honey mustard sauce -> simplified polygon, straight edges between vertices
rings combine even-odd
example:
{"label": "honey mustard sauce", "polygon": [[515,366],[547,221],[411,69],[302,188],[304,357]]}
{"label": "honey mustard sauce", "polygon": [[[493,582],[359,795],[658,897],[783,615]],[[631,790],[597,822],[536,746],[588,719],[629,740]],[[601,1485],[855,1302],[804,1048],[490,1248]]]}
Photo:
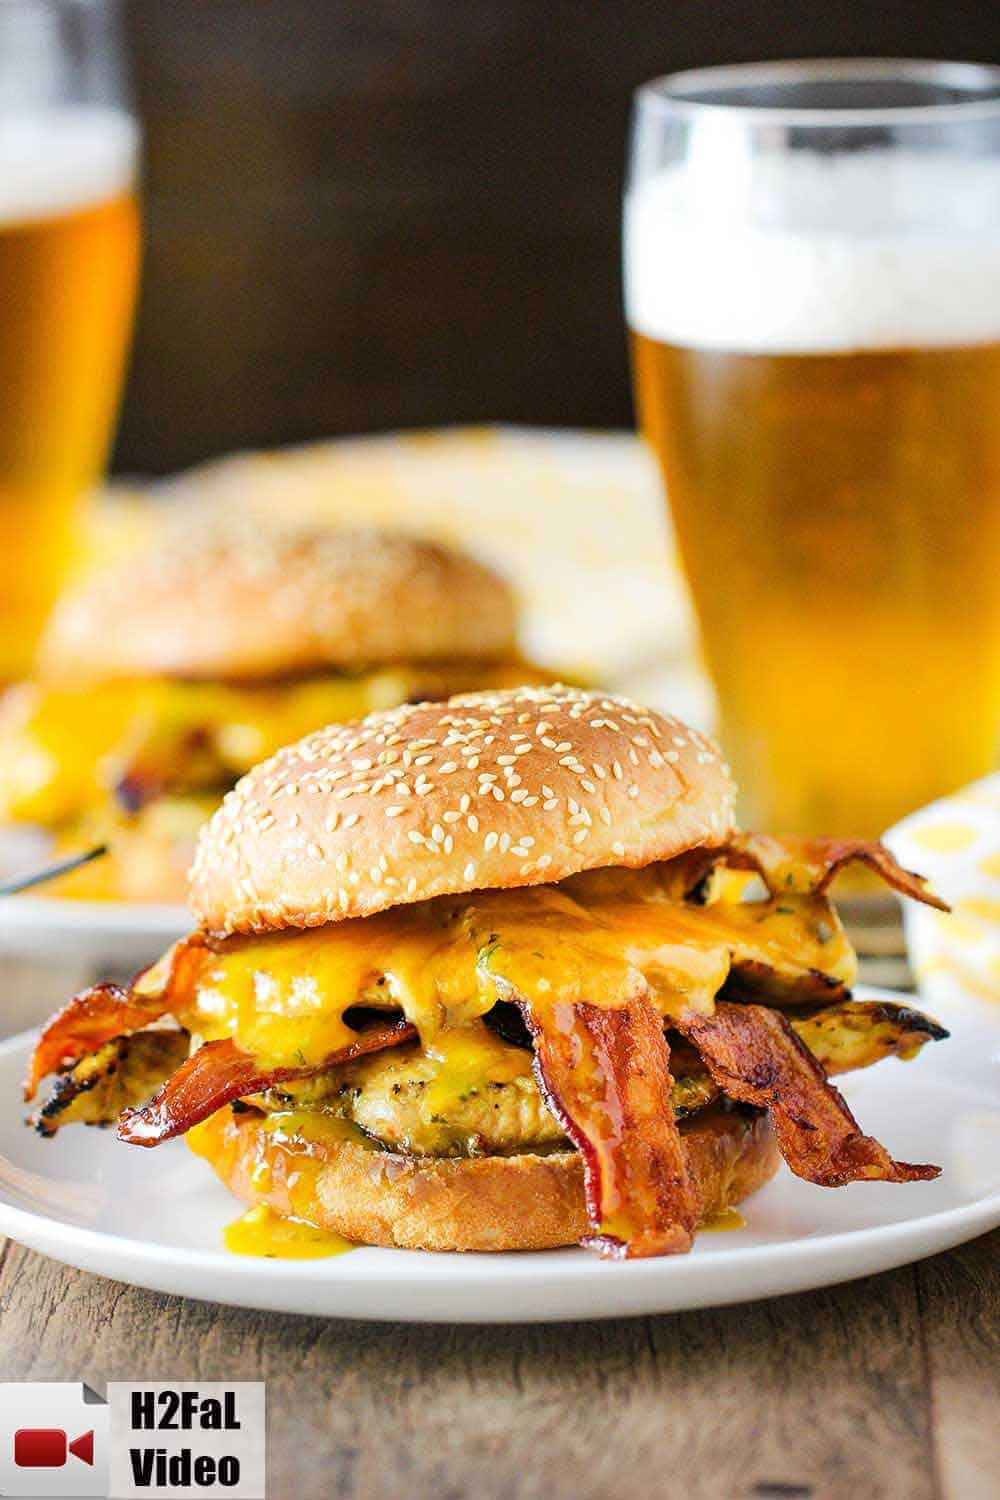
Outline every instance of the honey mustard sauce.
{"label": "honey mustard sauce", "polygon": [[320,1228],[303,1220],[280,1217],[268,1205],[260,1204],[250,1209],[225,1228],[223,1235],[224,1246],[232,1253],[245,1256],[297,1260],[326,1258],[342,1254],[356,1248],[352,1242],[337,1234]]}
{"label": "honey mustard sauce", "polygon": [[746,1221],[742,1214],[732,1206],[725,1209],[719,1210],[709,1216],[700,1226],[700,1230],[706,1232],[732,1232],[744,1229],[746,1225]]}

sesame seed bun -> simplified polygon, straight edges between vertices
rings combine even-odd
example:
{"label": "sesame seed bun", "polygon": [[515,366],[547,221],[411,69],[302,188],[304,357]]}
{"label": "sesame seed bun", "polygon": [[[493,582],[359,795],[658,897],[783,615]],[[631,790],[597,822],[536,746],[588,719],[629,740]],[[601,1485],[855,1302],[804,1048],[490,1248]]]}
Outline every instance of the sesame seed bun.
{"label": "sesame seed bun", "polygon": [[509,588],[498,576],[470,557],[433,542],[391,533],[268,527],[213,527],[163,528],[142,553],[72,589],[57,606],[41,646],[39,671],[51,680],[90,680],[155,675],[236,681],[258,680],[324,669],[357,671],[376,663],[492,660],[515,650],[515,608]]}
{"label": "sesame seed bun", "polygon": [[558,685],[460,695],[442,703],[409,705],[314,733],[256,767],[236,785],[202,833],[191,873],[190,903],[202,926],[223,935],[320,925],[446,894],[549,883],[589,869],[615,865],[636,867],[671,858],[697,845],[722,843],[732,830],[734,786],[714,742],[671,717],[644,709],[623,698]]}
{"label": "sesame seed bun", "polygon": [[[415,1157],[368,1148],[350,1139],[304,1137],[268,1130],[260,1113],[222,1110],[200,1127],[193,1144],[237,1197],[249,1205],[265,1203],[282,1216],[295,1215],[361,1244],[440,1251],[482,1251],[537,1250],[575,1244],[590,1232],[585,1206],[582,1163],[578,1152],[461,1158]],[[704,1219],[742,1201],[772,1178],[781,1159],[768,1119],[712,1107],[681,1123],[681,1136],[689,1169],[699,1189]]]}

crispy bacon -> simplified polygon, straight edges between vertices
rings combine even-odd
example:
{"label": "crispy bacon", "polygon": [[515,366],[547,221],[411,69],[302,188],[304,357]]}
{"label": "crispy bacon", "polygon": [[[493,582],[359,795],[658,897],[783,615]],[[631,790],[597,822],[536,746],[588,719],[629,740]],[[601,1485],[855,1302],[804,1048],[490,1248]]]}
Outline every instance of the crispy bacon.
{"label": "crispy bacon", "polygon": [[837,1187],[856,1180],[903,1182],[938,1177],[939,1167],[895,1162],[877,1141],[863,1134],[841,1094],[829,1083],[822,1068],[780,1013],[765,1006],[719,1002],[712,1016],[688,1016],[673,1022],[700,1051],[716,1083],[730,1099],[768,1109],[785,1160],[796,1175],[823,1186]]}
{"label": "crispy bacon", "polygon": [[184,967],[202,953],[203,943],[196,935],[176,945],[155,965],[139,974],[127,988],[111,983],[98,984],[74,997],[46,1023],[34,1048],[24,1086],[25,1100],[33,1098],[42,1079],[52,1073],[65,1072],[86,1056],[117,1037],[130,1035],[161,1019],[169,1013],[171,1000]]}
{"label": "crispy bacon", "polygon": [[321,1063],[303,1067],[267,1068],[229,1039],[208,1042],[189,1057],[144,1107],[125,1109],[119,1117],[116,1135],[125,1142],[151,1147],[182,1134],[226,1104],[290,1080],[305,1078],[332,1066],[381,1049],[416,1039],[416,1029],[402,1018],[388,1025],[376,1025],[359,1034],[355,1041],[329,1055]]}
{"label": "crispy bacon", "polygon": [[692,1181],[670,1103],[672,1082],[662,1020],[648,999],[638,996],[623,1007],[607,1008],[580,1001],[553,1005],[551,1016],[519,1002],[535,1044],[535,1073],[544,1099],[582,1155],[588,1215],[594,1231],[583,1243],[608,1257],[634,1258],[688,1251],[700,1217],[699,1195]]}
{"label": "crispy bacon", "polygon": [[720,853],[721,861],[732,868],[757,871],[774,896],[824,892],[840,868],[851,862],[862,862],[898,892],[941,910],[948,910],[948,905],[929,889],[923,877],[902,868],[888,849],[878,841],[831,837],[776,836],[753,833],[737,833],[732,836]]}
{"label": "crispy bacon", "polygon": [[131,991],[110,982],[95,986],[77,995],[52,1017],[43,1030],[33,1052],[24,1086],[25,1100],[33,1098],[42,1079],[52,1073],[62,1073],[73,1067],[84,1057],[99,1050],[104,1044],[118,1037],[131,1034],[160,1019],[166,1012],[166,1004],[152,999],[134,999]]}

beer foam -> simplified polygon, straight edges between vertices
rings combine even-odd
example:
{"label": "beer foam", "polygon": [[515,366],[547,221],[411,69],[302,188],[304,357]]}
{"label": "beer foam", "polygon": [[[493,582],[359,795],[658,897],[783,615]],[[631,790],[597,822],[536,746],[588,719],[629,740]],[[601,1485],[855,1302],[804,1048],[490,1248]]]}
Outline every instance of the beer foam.
{"label": "beer foam", "polygon": [[709,155],[639,181],[626,198],[624,242],[625,304],[630,327],[650,338],[682,346],[745,352],[795,353],[978,343],[1000,339],[1000,161],[871,151],[833,157],[804,152],[770,162],[725,156],[719,165]]}
{"label": "beer foam", "polygon": [[0,226],[58,215],[97,203],[127,190],[134,182],[138,161],[139,137],[136,122],[124,112],[107,108],[77,107],[0,117]]}

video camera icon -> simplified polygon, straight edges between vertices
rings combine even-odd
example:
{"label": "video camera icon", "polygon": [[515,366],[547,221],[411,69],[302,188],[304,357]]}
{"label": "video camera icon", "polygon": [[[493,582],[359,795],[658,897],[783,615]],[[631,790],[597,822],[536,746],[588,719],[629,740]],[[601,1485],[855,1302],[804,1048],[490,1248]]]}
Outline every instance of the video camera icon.
{"label": "video camera icon", "polygon": [[27,1428],[14,1431],[14,1465],[23,1468],[60,1468],[67,1464],[69,1454],[91,1467],[94,1462],[94,1429],[89,1430],[70,1442],[64,1429],[40,1428]]}
{"label": "video camera icon", "polygon": [[0,1382],[0,1496],[39,1500],[77,1500],[107,1496],[109,1408],[103,1398],[82,1383],[46,1382]]}

